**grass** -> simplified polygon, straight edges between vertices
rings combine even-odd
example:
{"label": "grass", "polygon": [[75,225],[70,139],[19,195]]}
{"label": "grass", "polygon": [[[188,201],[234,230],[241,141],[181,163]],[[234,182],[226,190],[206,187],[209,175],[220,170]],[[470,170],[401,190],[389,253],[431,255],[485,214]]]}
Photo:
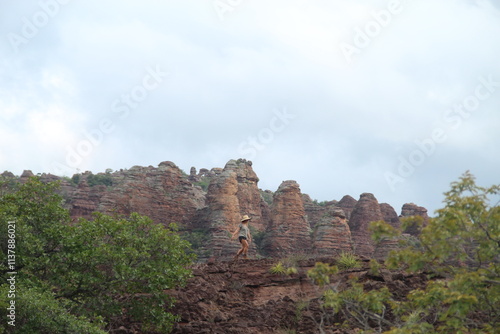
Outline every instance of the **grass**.
{"label": "grass", "polygon": [[359,268],[361,265],[355,254],[347,252],[342,252],[337,260],[337,266],[338,266],[340,270],[347,270],[357,268]]}

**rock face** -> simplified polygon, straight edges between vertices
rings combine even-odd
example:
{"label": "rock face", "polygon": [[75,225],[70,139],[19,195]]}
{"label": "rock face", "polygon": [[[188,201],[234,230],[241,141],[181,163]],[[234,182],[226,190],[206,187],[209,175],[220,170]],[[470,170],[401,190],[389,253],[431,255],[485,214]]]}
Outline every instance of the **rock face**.
{"label": "rock face", "polygon": [[[224,168],[191,168],[188,175],[172,162],[166,161],[159,164],[157,168],[135,166],[127,170],[94,174],[87,172],[75,175],[70,179],[48,174],[40,174],[43,182],[61,181],[60,193],[64,198],[73,220],[83,217],[92,220],[92,213],[96,211],[111,214],[128,215],[133,212],[148,216],[160,224],[180,223],[183,235],[190,240],[199,252],[199,261],[205,261],[211,258],[222,260],[233,256],[240,246],[237,240],[231,240],[230,235],[238,226],[242,215],[248,215],[252,218],[250,226],[255,238],[251,244],[250,256],[268,256],[283,257],[295,253],[327,255],[331,256],[343,251],[354,251],[359,255],[382,259],[391,250],[398,246],[396,240],[386,240],[375,246],[368,231],[369,222],[382,219],[397,229],[401,227],[400,217],[416,216],[422,217],[424,226],[428,221],[427,209],[411,203],[404,205],[399,217],[390,204],[380,204],[372,194],[363,193],[358,201],[346,194],[340,201],[333,200],[319,203],[300,191],[300,185],[295,181],[284,181],[276,192],[258,189],[259,179],[253,169],[250,161],[240,159],[228,161]],[[24,183],[35,174],[27,169],[19,178],[8,172],[0,174],[1,186],[0,191],[5,192],[9,185],[16,182]],[[419,233],[419,226],[410,226],[405,232],[414,235]]]}
{"label": "rock face", "polygon": [[351,218],[349,221],[349,225],[353,241],[354,241],[354,250],[357,255],[368,257],[372,256],[375,248],[368,229],[369,223],[375,221],[383,220],[384,218],[377,200],[373,194],[369,193],[362,193],[351,214]]}
{"label": "rock face", "polygon": [[231,242],[230,235],[238,226],[240,218],[240,210],[237,196],[238,188],[237,176],[235,172],[231,170],[226,170],[217,177],[213,179],[208,188],[207,199],[209,215],[206,223],[211,236],[211,240],[208,246],[212,253],[211,255],[218,258],[227,257],[234,255],[239,247],[235,242]]}
{"label": "rock face", "polygon": [[396,212],[393,207],[386,203],[381,203],[380,205],[380,209],[383,216],[383,220],[390,225],[398,230],[401,226],[401,222],[400,222],[398,214]]}
{"label": "rock face", "polygon": [[263,215],[262,211],[266,210],[267,204],[261,197],[258,185],[259,179],[252,168],[252,162],[242,159],[236,160],[230,160],[225,166],[224,170],[230,170],[236,173],[236,177],[238,188],[236,193],[239,204],[240,211],[243,216],[245,214],[252,218],[251,222],[251,226],[259,231],[263,231],[267,226],[267,222],[263,221],[262,217]]}
{"label": "rock face", "polygon": [[345,213],[341,208],[331,210],[329,214],[324,216],[320,221],[316,223],[313,236],[314,244],[314,253],[321,255],[329,255],[331,256],[339,254],[342,252],[353,252],[353,247],[350,230],[346,218]]}
{"label": "rock face", "polygon": [[[407,203],[403,205],[401,215],[402,217],[419,216],[423,218],[422,227],[424,227],[429,223],[429,218],[427,214],[427,210],[423,207],[418,206],[413,203]],[[415,236],[419,235],[421,227],[417,225],[413,224],[413,225],[408,226],[404,232],[409,234]]]}
{"label": "rock face", "polygon": [[[378,244],[375,247],[374,253],[373,257],[377,259],[381,260],[385,259],[391,250],[396,250],[399,246],[399,240],[400,239],[396,238],[389,239],[383,240]],[[386,203],[381,203],[380,206],[381,212],[383,216],[383,220],[387,223],[392,226],[396,229],[400,229],[401,223],[397,214],[393,207]]]}
{"label": "rock face", "polygon": [[76,218],[81,217],[91,219],[91,213],[95,211],[128,215],[134,211],[148,216],[156,222],[166,224],[174,223],[187,224],[197,210],[205,206],[205,197],[201,190],[193,186],[178,167],[173,162],[161,162],[157,168],[135,166],[126,171],[97,175],[107,179],[112,185],[111,190],[105,185],[101,184],[90,186],[91,173],[83,173],[77,187],[72,190],[65,186],[65,195],[68,199],[68,205],[72,217]]}
{"label": "rock face", "polygon": [[[307,276],[307,272],[318,262],[336,264],[330,256],[329,258],[313,258],[296,263],[297,273],[290,276],[270,273],[270,268],[276,264],[276,260],[266,259],[231,262],[212,262],[197,265],[193,271],[194,276],[185,287],[167,292],[176,298],[177,302],[171,312],[180,316],[180,322],[175,324],[173,333],[180,334],[219,333],[238,334],[242,333],[249,334],[294,333],[312,334],[321,333],[319,327],[321,322],[325,333],[349,334],[359,333],[360,329],[342,327],[343,318],[340,311],[338,315],[327,312],[330,316],[326,317],[318,302],[322,292]],[[386,287],[398,298],[405,296],[410,290],[423,287],[426,283],[427,275],[409,275],[382,269],[380,275],[375,277],[368,273],[369,267],[365,261],[360,269],[338,273],[332,279],[340,289],[344,289],[350,277],[357,277],[366,289]]]}
{"label": "rock face", "polygon": [[[220,259],[233,257],[241,246],[238,242],[230,238],[230,234],[236,230],[239,225],[242,215],[248,215],[252,219],[250,222],[251,229],[263,231],[267,225],[262,218],[266,216],[266,212],[263,213],[267,206],[261,197],[258,187],[258,179],[251,166],[251,162],[241,159],[239,160],[230,160],[222,171],[213,176],[206,195],[206,201],[208,208],[206,217],[202,218],[198,225],[203,226],[209,231],[210,237],[210,241],[207,247],[207,255]],[[256,248],[255,243],[250,243],[249,256],[255,256],[256,252]]]}
{"label": "rock face", "polygon": [[268,254],[272,256],[282,256],[288,254],[296,253],[299,251],[305,252],[309,251],[311,247],[310,238],[310,227],[307,221],[300,188],[297,182],[291,180],[289,181],[283,181],[274,195],[272,204],[270,209],[271,213],[271,220],[268,229],[269,236],[265,241],[265,248]]}
{"label": "rock face", "polygon": [[354,198],[349,195],[345,195],[338,203],[338,206],[341,207],[344,211],[348,220],[350,220],[351,214],[354,209],[355,205],[356,207],[357,202]]}

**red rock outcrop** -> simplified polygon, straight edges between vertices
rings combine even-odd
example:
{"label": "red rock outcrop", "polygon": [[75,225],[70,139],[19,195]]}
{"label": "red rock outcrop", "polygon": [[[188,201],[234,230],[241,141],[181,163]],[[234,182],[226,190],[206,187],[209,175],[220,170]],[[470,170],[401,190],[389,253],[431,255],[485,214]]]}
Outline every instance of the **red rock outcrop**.
{"label": "red rock outcrop", "polygon": [[[381,260],[385,259],[391,250],[395,250],[400,247],[399,242],[399,238],[387,238],[375,245],[373,257],[377,259]],[[383,220],[390,225],[396,229],[400,229],[401,223],[397,214],[393,207],[386,203],[380,203],[380,209],[383,216]]]}
{"label": "red rock outcrop", "polygon": [[413,203],[407,203],[402,206],[401,216],[404,217],[419,216],[423,218],[422,227],[415,224],[411,225],[406,228],[404,232],[414,236],[419,236],[421,228],[427,226],[429,219],[426,208],[418,206]]}
{"label": "red rock outcrop", "polygon": [[337,205],[343,209],[345,213],[347,220],[350,220],[351,214],[357,202],[354,198],[349,195],[345,195],[338,203]]}
{"label": "red rock outcrop", "polygon": [[[210,241],[207,247],[207,254],[218,259],[233,257],[241,245],[235,240],[230,240],[230,234],[239,226],[242,215],[247,215],[251,217],[250,226],[252,230],[263,231],[267,226],[267,221],[263,220],[263,217],[267,218],[267,205],[261,197],[258,187],[258,178],[252,168],[252,163],[243,159],[238,160],[230,160],[226,165],[222,171],[217,173],[213,176],[206,195],[207,213],[201,224],[209,230],[210,236]],[[249,256],[255,256],[257,250],[255,244],[251,242]]]}
{"label": "red rock outcrop", "polygon": [[29,178],[34,176],[33,172],[30,170],[24,170],[20,177],[19,181],[22,183],[25,183]]}
{"label": "red rock outcrop", "polygon": [[205,204],[204,194],[190,183],[179,168],[173,162],[161,162],[157,169],[151,166],[147,167],[134,166],[128,170],[105,174],[103,173],[97,175],[106,175],[112,183],[112,186],[99,185],[89,186],[88,180],[90,173],[82,174],[78,187],[66,194],[71,214],[73,218],[83,217],[90,218],[93,211],[122,214],[127,215],[133,212],[148,216],[156,222],[166,224],[175,223],[188,224],[197,209],[202,208]]}
{"label": "red rock outcrop", "polygon": [[301,252],[307,252],[311,249],[310,236],[310,227],[306,219],[300,188],[297,181],[283,181],[276,192],[274,193],[273,202],[270,209],[271,213],[271,220],[268,229],[269,236],[266,238],[264,247],[267,253],[272,256],[281,256]]}
{"label": "red rock outcrop", "polygon": [[[350,334],[359,333],[361,329],[347,328],[342,325],[343,319],[341,313],[336,315],[321,308],[319,302],[322,292],[307,276],[307,271],[315,266],[316,262],[335,264],[335,259],[324,257],[299,261],[296,265],[298,273],[291,275],[270,274],[270,268],[276,264],[276,260],[267,259],[232,262],[212,262],[197,265],[193,272],[194,276],[185,287],[167,292],[176,298],[177,302],[171,311],[180,317],[180,322],[176,323],[172,333],[177,334],[223,333],[234,334],[256,334],[293,333],[311,334],[322,333],[318,326],[322,326],[323,333],[338,334]],[[405,274],[382,269],[380,275],[374,276],[368,273],[369,267],[365,261],[360,269],[342,272],[331,278],[338,288],[344,290],[350,277],[358,277],[360,282],[368,289],[387,287],[395,297],[402,299],[410,290],[424,287],[427,280],[426,275]]]}
{"label": "red rock outcrop", "polygon": [[207,196],[208,210],[208,217],[206,222],[211,238],[208,245],[209,254],[217,258],[227,258],[235,255],[240,245],[230,238],[231,234],[237,227],[241,218],[239,203],[237,196],[238,188],[237,174],[231,169],[224,171],[218,176],[212,180],[208,188]]}
{"label": "red rock outcrop", "polygon": [[310,196],[306,194],[302,194],[302,199],[304,207],[306,214],[306,219],[310,225],[311,229],[314,229],[316,223],[323,219],[327,215],[334,210],[336,210],[338,202],[336,201],[327,201],[319,203],[316,201],[311,200]]}
{"label": "red rock outcrop", "polygon": [[385,219],[381,211],[379,203],[373,194],[369,193],[362,193],[351,214],[351,219],[349,220],[349,224],[354,246],[354,250],[357,255],[368,257],[372,256],[375,248],[368,229],[370,222],[382,220]]}
{"label": "red rock outcrop", "polygon": [[251,217],[251,226],[259,231],[263,231],[267,226],[267,222],[262,220],[262,211],[265,210],[267,205],[261,197],[258,185],[259,179],[252,168],[252,162],[244,159],[237,160],[230,160],[225,166],[224,170],[230,170],[236,173],[236,178],[238,187],[236,196],[237,196],[241,215],[245,214]]}
{"label": "red rock outcrop", "polygon": [[332,256],[344,252],[353,252],[353,247],[350,230],[349,228],[344,211],[339,208],[330,210],[330,212],[318,221],[315,225],[313,236],[313,250],[315,254]]}
{"label": "red rock outcrop", "polygon": [[[60,180],[61,184],[60,194],[66,199],[66,205],[74,219],[81,217],[91,219],[94,211],[126,215],[135,212],[151,217],[155,222],[166,224],[173,222],[181,224],[183,233],[187,235],[192,232],[203,254],[199,259],[205,260],[211,257],[223,259],[233,255],[239,247],[237,240],[230,240],[229,235],[238,226],[241,215],[253,217],[250,226],[263,242],[258,245],[252,243],[250,252],[252,256],[258,255],[257,250],[262,251],[260,255],[283,256],[298,252],[304,253],[331,254],[354,247],[357,254],[382,258],[398,244],[395,240],[385,240],[375,248],[368,231],[369,222],[376,220],[384,220],[396,228],[401,228],[400,216],[423,216],[424,226],[428,221],[427,210],[414,204],[405,204],[399,217],[389,204],[379,204],[372,194],[362,194],[359,201],[348,195],[344,196],[340,201],[316,202],[307,195],[301,194],[299,185],[294,181],[284,181],[275,193],[258,189],[259,179],[253,169],[250,161],[240,159],[229,161],[224,168],[201,169],[197,174],[196,168],[192,167],[188,176],[172,162],[161,162],[157,168],[135,166],[127,170],[94,174],[87,172],[75,175],[72,179],[58,177],[50,174],[40,174],[43,182]],[[13,182],[24,182],[35,174],[25,170],[19,178],[5,171],[2,176],[7,179],[14,178]],[[417,236],[419,230],[418,226],[410,226],[405,232]]]}
{"label": "red rock outcrop", "polygon": [[90,187],[85,179],[84,179],[79,182],[76,190],[72,193],[70,203],[71,207],[70,212],[73,218],[82,218],[91,219],[92,213],[98,210],[102,197],[106,191],[106,187],[101,185],[99,186]]}
{"label": "red rock outcrop", "polygon": [[390,205],[386,203],[381,203],[380,205],[380,209],[383,216],[383,220],[390,225],[395,228],[398,229],[401,227],[401,223],[399,219],[399,217],[394,208]]}

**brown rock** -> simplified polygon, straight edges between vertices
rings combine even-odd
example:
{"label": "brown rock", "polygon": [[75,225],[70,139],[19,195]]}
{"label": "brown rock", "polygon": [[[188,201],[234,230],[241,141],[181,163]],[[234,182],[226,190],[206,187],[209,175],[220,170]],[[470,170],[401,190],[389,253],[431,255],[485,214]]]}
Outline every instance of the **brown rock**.
{"label": "brown rock", "polygon": [[401,223],[399,219],[398,215],[392,206],[386,203],[381,203],[380,205],[380,209],[382,213],[384,221],[389,224],[393,227],[397,229],[401,228]]}
{"label": "brown rock", "polygon": [[310,238],[310,227],[306,220],[305,212],[299,185],[296,181],[283,181],[274,195],[271,207],[271,221],[268,229],[269,237],[265,239],[264,247],[268,254],[272,256],[283,256],[289,254],[309,251],[311,247]]}
{"label": "brown rock", "polygon": [[211,237],[211,240],[208,246],[209,253],[216,258],[227,258],[235,255],[239,248],[239,244],[230,238],[230,234],[235,230],[240,222],[241,217],[239,204],[237,196],[238,188],[237,174],[233,170],[229,169],[223,172],[212,180],[208,188],[207,196],[208,212],[208,218],[207,222]]}
{"label": "brown rock", "polygon": [[418,206],[413,203],[407,203],[402,206],[401,216],[404,217],[419,216],[423,218],[423,222],[421,227],[415,224],[407,227],[407,229],[403,232],[415,236],[419,236],[421,228],[427,226],[429,219],[426,208]]}
{"label": "brown rock", "polygon": [[352,252],[353,248],[350,229],[349,228],[344,211],[339,208],[337,208],[323,218],[316,224],[313,235],[314,245],[314,253],[322,255],[335,255],[344,252]]}
{"label": "brown rock", "polygon": [[251,226],[259,231],[263,231],[267,226],[267,222],[262,220],[262,211],[268,205],[261,197],[258,185],[259,179],[252,168],[252,162],[244,159],[237,160],[230,160],[225,166],[224,170],[230,170],[235,172],[238,185],[237,195],[240,211],[242,215],[245,214],[251,217]]}
{"label": "brown rock", "polygon": [[90,214],[95,211],[128,215],[133,212],[148,216],[158,223],[168,224],[173,223],[187,224],[193,216],[196,210],[205,206],[205,199],[203,193],[189,182],[180,169],[173,162],[161,162],[158,168],[134,166],[128,170],[105,174],[99,173],[110,177],[113,186],[97,185],[90,187],[86,181],[91,172],[82,174],[80,184],[68,195],[71,216],[75,218],[82,217],[91,218]]}
{"label": "brown rock", "polygon": [[[324,290],[318,288],[307,276],[307,271],[313,268],[316,262],[333,263],[331,256],[300,261],[296,264],[297,274],[289,275],[276,275],[270,273],[270,268],[276,264],[277,260],[266,259],[231,262],[213,262],[209,264],[198,264],[194,269],[193,275],[185,287],[168,291],[177,301],[171,311],[182,319],[174,325],[173,334],[225,333],[266,334],[292,332],[305,334],[328,333],[359,333],[362,329],[343,324],[345,319],[340,312],[334,317],[330,310],[325,310],[331,316],[324,317],[325,311],[319,303]],[[366,262],[357,274],[361,277],[360,283],[366,291],[387,286],[398,299],[403,299],[411,289],[424,288],[428,279],[425,274],[417,275],[413,274],[409,275],[403,273],[382,269],[380,275],[375,276],[368,274],[368,265]],[[354,273],[347,271],[333,276],[332,280],[340,291],[350,286],[348,282]],[[322,330],[318,329],[321,321]]]}
{"label": "brown rock", "polygon": [[302,194],[302,199],[304,207],[306,214],[306,218],[311,228],[314,229],[315,225],[331,212],[331,211],[336,209],[337,201],[332,201],[319,203],[316,201],[311,200],[310,196],[306,194]]}
{"label": "brown rock", "polygon": [[30,170],[24,170],[20,177],[20,182],[23,183],[27,182],[27,181],[29,178],[34,176],[33,172]]}
{"label": "brown rock", "polygon": [[370,222],[375,221],[383,220],[383,216],[378,202],[372,193],[362,193],[351,214],[351,218],[349,221],[349,225],[354,245],[354,249],[356,254],[361,256],[370,257],[373,255],[374,249],[374,243],[371,238],[368,228]]}
{"label": "brown rock", "polygon": [[354,198],[349,195],[345,195],[338,203],[337,205],[343,209],[345,213],[347,220],[350,220],[351,214],[357,202]]}
{"label": "brown rock", "polygon": [[[399,248],[399,238],[387,238],[381,241],[377,244],[375,248],[373,257],[377,259],[382,260],[386,258],[390,251],[395,250]],[[401,223],[397,214],[393,207],[386,203],[381,203],[380,206],[384,221],[396,229],[400,229]]]}

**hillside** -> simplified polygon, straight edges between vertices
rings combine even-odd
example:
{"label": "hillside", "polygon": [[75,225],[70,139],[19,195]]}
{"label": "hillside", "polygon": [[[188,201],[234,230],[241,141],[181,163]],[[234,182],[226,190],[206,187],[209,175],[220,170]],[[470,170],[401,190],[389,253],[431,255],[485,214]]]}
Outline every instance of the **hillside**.
{"label": "hillside", "polygon": [[[289,257],[286,261],[291,262],[298,269],[296,274],[289,275],[271,274],[270,269],[279,261],[270,259],[212,262],[196,265],[193,277],[186,287],[170,293],[178,299],[174,312],[180,315],[181,321],[175,325],[174,333],[184,334],[213,333],[248,333],[260,334],[283,333],[320,333],[320,327],[327,333],[357,333],[356,326],[351,325],[347,327],[340,325],[346,320],[341,314],[333,315],[332,310],[320,308],[319,304],[322,290],[307,277],[307,271],[314,267],[316,261],[333,264],[335,260],[331,258],[302,259],[298,257]],[[376,275],[370,275],[367,260],[357,269],[345,270],[332,277],[332,283],[340,289],[346,287],[350,279],[359,278],[366,291],[388,286],[395,299],[403,299],[410,290],[423,287],[427,280],[426,275],[411,275],[395,271],[382,270]]]}

